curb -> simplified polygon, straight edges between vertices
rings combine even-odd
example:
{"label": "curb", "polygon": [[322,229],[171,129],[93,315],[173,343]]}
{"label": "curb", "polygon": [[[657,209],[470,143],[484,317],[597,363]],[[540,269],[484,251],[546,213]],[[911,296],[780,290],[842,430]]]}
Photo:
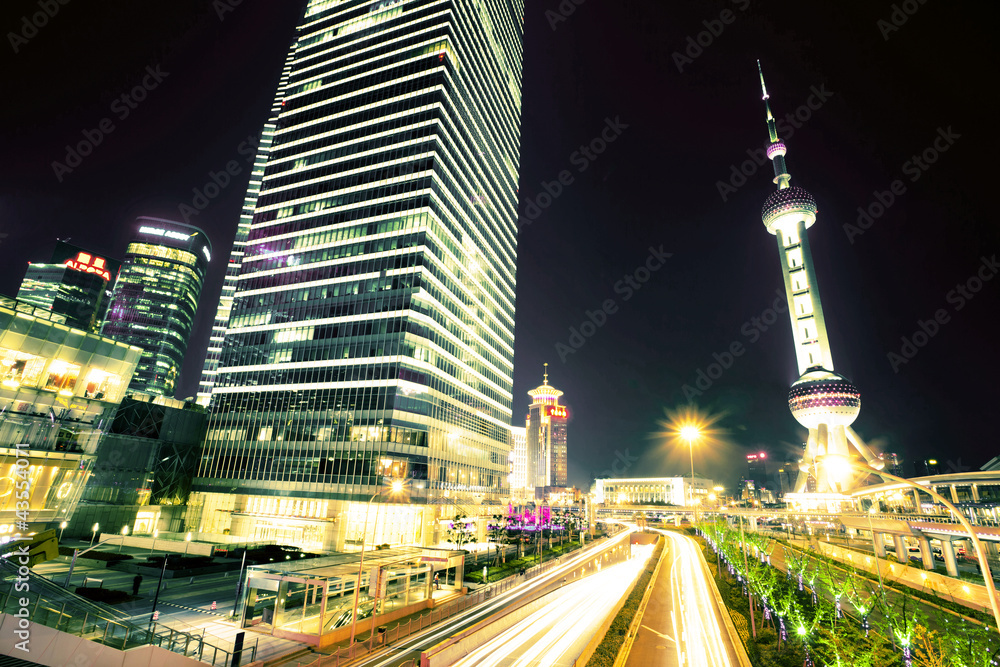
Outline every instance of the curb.
{"label": "curb", "polygon": [[625,640],[622,645],[613,667],[622,667],[626,663],[639,628],[647,605],[661,568],[666,550],[666,536],[661,535],[660,539],[664,542],[658,561],[642,599],[627,633]]}

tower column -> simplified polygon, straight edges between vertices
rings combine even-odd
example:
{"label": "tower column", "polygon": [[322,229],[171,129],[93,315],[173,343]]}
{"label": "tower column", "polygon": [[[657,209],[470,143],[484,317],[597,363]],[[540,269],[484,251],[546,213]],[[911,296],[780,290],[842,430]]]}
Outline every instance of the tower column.
{"label": "tower column", "polygon": [[908,563],[909,559],[908,550],[904,537],[901,535],[893,534],[893,538],[896,554],[897,561],[901,563]]}
{"label": "tower column", "polygon": [[959,576],[957,566],[957,562],[953,544],[949,539],[941,538],[942,554],[944,558],[948,576],[957,578]]}

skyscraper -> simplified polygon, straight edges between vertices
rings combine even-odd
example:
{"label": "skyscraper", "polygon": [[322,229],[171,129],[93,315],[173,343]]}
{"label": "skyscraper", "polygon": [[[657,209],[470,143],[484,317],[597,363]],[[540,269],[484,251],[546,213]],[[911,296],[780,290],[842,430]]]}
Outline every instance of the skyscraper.
{"label": "skyscraper", "polygon": [[99,255],[62,241],[57,241],[50,263],[30,263],[16,298],[65,317],[68,326],[96,333],[100,328],[109,304],[111,290],[120,268],[120,262]]}
{"label": "skyscraper", "polygon": [[211,254],[211,244],[203,231],[191,225],[141,216],[137,221],[134,240],[128,245],[124,261],[101,332],[106,337],[144,349],[129,390],[173,397],[178,374],[183,363]]}
{"label": "skyscraper", "polygon": [[[396,543],[441,541],[440,520],[459,512],[486,517],[507,494],[511,408],[520,102],[522,3],[404,1],[311,0],[298,27],[264,135],[238,233],[225,293],[217,316],[212,353],[206,363],[200,400],[210,399],[211,414],[202,464],[189,503],[189,523],[198,530],[338,549],[366,538]],[[381,487],[384,476],[409,480],[406,498],[391,498]],[[381,519],[363,535],[368,500],[380,500]]]}
{"label": "skyscraper", "polygon": [[747,455],[747,474],[746,479],[751,480],[755,483],[755,488],[759,490],[765,488],[768,481],[766,467],[767,457],[766,452],[761,451],[756,453]]}
{"label": "skyscraper", "polygon": [[[851,486],[854,476],[846,462],[851,443],[871,467],[881,468],[882,464],[850,426],[860,413],[860,392],[847,378],[835,372],[807,231],[816,221],[818,209],[813,196],[803,188],[790,185],[791,176],[785,164],[786,146],[778,137],[776,123],[769,105],[769,97],[760,72],[760,80],[770,140],[766,153],[773,165],[777,190],[767,197],[762,210],[762,220],[766,228],[777,239],[799,373],[800,377],[793,383],[788,396],[790,410],[797,421],[809,430],[804,462],[807,467],[800,470],[794,493],[804,493],[808,487],[810,474],[815,474],[817,492],[826,494],[842,492]],[[818,465],[818,456],[827,456],[841,465]]]}
{"label": "skyscraper", "polygon": [[568,417],[566,406],[559,405],[559,399],[563,392],[549,385],[547,379],[547,363],[542,385],[528,392],[532,399],[529,409],[526,439],[527,486],[532,487],[566,487],[568,483],[567,421]]}

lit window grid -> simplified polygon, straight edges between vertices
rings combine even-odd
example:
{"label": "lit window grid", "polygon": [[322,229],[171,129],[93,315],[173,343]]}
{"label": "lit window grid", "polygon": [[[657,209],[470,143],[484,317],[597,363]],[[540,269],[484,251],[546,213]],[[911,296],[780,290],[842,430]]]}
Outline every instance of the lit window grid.
{"label": "lit window grid", "polygon": [[366,204],[371,205],[371,202],[366,202]]}

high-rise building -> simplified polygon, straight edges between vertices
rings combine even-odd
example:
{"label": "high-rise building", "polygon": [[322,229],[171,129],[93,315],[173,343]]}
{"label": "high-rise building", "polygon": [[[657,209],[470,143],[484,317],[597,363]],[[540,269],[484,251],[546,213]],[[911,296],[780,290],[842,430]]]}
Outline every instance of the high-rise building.
{"label": "high-rise building", "polygon": [[511,464],[510,487],[512,496],[519,496],[524,494],[528,487],[527,482],[527,456],[526,427],[511,427],[511,451],[510,458]]}
{"label": "high-rise building", "polygon": [[[102,438],[133,374],[142,350],[69,326],[65,316],[18,300],[0,297],[0,468],[9,476],[0,480],[0,543],[15,533],[36,532],[71,519],[91,469]],[[28,494],[13,493],[17,468],[25,467]],[[28,503],[28,527],[17,525],[24,520],[21,501]]]}
{"label": "high-rise building", "polygon": [[[765,153],[772,162],[777,190],[767,197],[762,210],[762,220],[767,230],[777,241],[796,358],[800,377],[794,381],[788,395],[789,408],[795,418],[809,433],[805,456],[807,467],[799,472],[794,494],[805,493],[809,485],[810,470],[815,470],[816,490],[837,504],[843,500],[842,493],[852,486],[855,476],[847,462],[850,454],[849,445],[859,452],[869,466],[880,467],[881,463],[851,427],[860,412],[860,391],[846,378],[835,371],[807,230],[817,221],[817,204],[808,190],[790,184],[791,176],[785,164],[786,145],[779,139],[762,73],[760,79],[770,141]],[[819,465],[820,455],[838,464]],[[822,503],[822,498],[808,501]]]}
{"label": "high-rise building", "polygon": [[99,255],[62,241],[58,241],[49,263],[30,263],[16,298],[65,317],[68,326],[96,333],[100,328],[109,304],[112,287],[120,269],[120,262]]}
{"label": "high-rise building", "polygon": [[746,456],[747,462],[747,474],[746,479],[753,480],[756,489],[760,490],[765,488],[768,481],[768,477],[766,468],[767,456],[766,452],[761,451]]}
{"label": "high-rise building", "polygon": [[528,487],[566,487],[568,483],[567,423],[568,419],[567,408],[559,404],[559,398],[563,392],[549,385],[547,379],[547,363],[542,385],[528,392],[532,399],[528,415],[526,439],[526,481]]}
{"label": "high-rise building", "polygon": [[130,386],[131,391],[173,397],[178,377],[188,345],[201,293],[211,256],[211,243],[204,232],[191,225],[141,216],[137,221],[134,239],[128,244],[124,260],[101,331],[102,335],[142,348],[144,352]]}
{"label": "high-rise building", "polygon": [[[203,458],[189,505],[189,523],[206,534],[228,534],[338,550],[364,539],[431,544],[443,540],[442,521],[461,511],[476,518],[479,531],[508,493],[514,315],[517,182],[519,150],[522,2],[491,4],[461,0],[446,6],[434,1],[310,0],[286,61],[247,196],[200,391],[211,412]],[[405,499],[393,497],[381,487],[385,476],[409,480]],[[367,503],[375,497],[382,519],[365,524]]]}
{"label": "high-rise building", "polygon": [[878,454],[878,458],[883,462],[884,467],[882,468],[888,473],[900,477],[905,477],[899,457],[896,453],[886,452]]}

